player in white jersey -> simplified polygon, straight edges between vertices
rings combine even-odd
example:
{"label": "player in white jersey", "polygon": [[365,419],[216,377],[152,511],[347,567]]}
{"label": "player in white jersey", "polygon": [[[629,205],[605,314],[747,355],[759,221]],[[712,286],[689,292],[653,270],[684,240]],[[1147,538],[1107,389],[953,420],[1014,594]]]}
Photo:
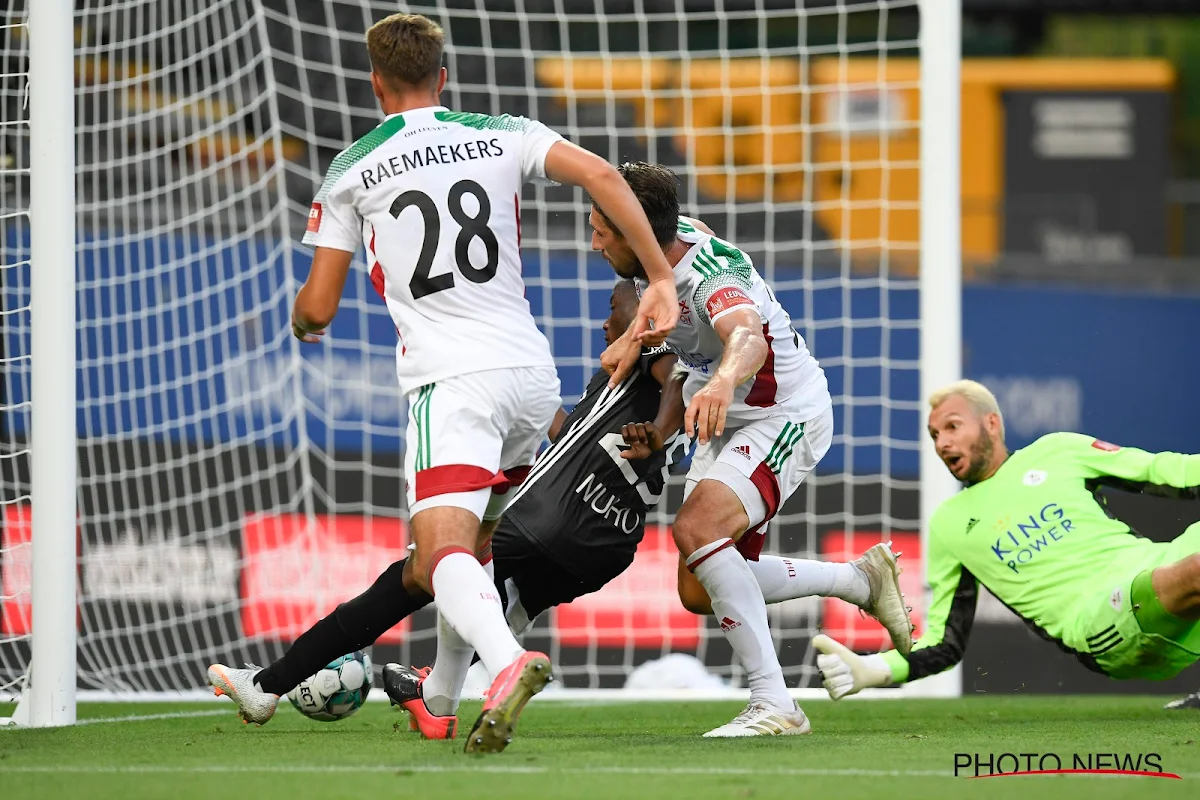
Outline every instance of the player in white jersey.
{"label": "player in white jersey", "polygon": [[[437,668],[425,684],[426,696],[457,697],[475,650],[494,679],[483,711],[467,739],[467,752],[503,750],[524,704],[550,680],[551,665],[544,654],[524,651],[511,633],[490,575],[490,537],[512,491],[524,478],[560,404],[558,380],[548,342],[536,326],[523,292],[520,253],[520,191],[527,181],[579,184],[615,219],[634,232],[635,247],[656,280],[649,296],[644,295],[632,327],[645,345],[660,343],[679,318],[672,274],[636,198],[615,169],[604,160],[569,143],[542,124],[525,118],[454,112],[439,104],[447,73],[441,65],[445,35],[436,23],[420,15],[396,14],[367,30],[372,86],[386,119],[334,159],[312,206],[304,243],[316,247],[310,275],[295,300],[292,321],[294,336],[315,343],[335,315],[354,252],[364,243],[372,282],[385,301],[398,333],[397,372],[409,405],[405,461],[406,491],[415,545],[413,571],[420,588],[433,595],[439,612]],[[214,665],[209,676],[216,690],[235,696],[251,671]]]}
{"label": "player in white jersey", "polygon": [[[758,564],[767,523],[828,451],[833,435],[832,403],[825,375],[747,255],[697,221],[679,217],[676,176],[664,167],[636,162],[619,168],[645,209],[659,243],[673,267],[681,308],[680,321],[665,340],[689,374],[684,386],[685,426],[689,437],[698,432],[698,444],[687,479],[684,500],[672,528],[681,555],[680,594],[687,607],[713,613],[748,674],[752,698],[746,710],[731,722],[704,734],[710,737],[807,734],[811,729],[808,720],[789,695],[769,631],[762,585],[771,584],[773,577],[755,572],[781,568],[810,570],[813,585],[827,579],[834,593],[858,603],[886,627],[897,649],[909,651],[912,629],[899,587],[895,557],[887,547],[876,548],[858,566],[772,559],[769,564]],[[617,223],[594,204],[591,216],[593,249],[601,252],[618,274],[645,284],[644,270]],[[625,337],[603,354],[602,364],[620,374],[618,363],[638,343]]]}

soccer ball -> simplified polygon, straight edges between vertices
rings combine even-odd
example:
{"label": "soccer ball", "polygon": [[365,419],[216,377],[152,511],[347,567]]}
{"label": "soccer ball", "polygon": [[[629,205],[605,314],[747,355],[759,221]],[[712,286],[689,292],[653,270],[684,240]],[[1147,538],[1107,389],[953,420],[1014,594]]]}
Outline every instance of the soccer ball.
{"label": "soccer ball", "polygon": [[317,721],[337,721],[347,718],[363,705],[371,688],[373,672],[369,657],[359,650],[336,659],[291,690],[287,696],[294,707],[304,715]]}

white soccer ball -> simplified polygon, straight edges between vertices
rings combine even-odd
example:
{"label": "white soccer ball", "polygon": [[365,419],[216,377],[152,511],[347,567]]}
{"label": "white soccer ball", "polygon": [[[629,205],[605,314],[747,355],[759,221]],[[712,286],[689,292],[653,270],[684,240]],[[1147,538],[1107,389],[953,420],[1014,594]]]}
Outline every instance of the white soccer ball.
{"label": "white soccer ball", "polygon": [[288,693],[288,698],[295,708],[309,718],[320,721],[335,721],[347,718],[364,704],[372,684],[373,671],[369,657],[359,650],[332,661],[314,675],[303,681]]}

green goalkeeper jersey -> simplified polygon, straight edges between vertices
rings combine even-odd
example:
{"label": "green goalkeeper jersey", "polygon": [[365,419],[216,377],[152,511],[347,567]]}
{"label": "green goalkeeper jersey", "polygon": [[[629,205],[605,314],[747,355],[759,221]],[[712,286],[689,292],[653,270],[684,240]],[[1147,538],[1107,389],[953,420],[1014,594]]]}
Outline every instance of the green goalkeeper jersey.
{"label": "green goalkeeper jersey", "polygon": [[1099,491],[1103,485],[1173,497],[1200,497],[1200,455],[1157,453],[1120,447],[1077,433],[1053,433],[1012,454],[992,477],[966,488],[940,506],[929,523],[926,573],[933,596],[924,632],[907,659],[895,650],[884,654],[896,681],[913,680],[947,669],[960,661],[974,618],[978,587],[980,583],[1044,638],[1051,640],[1095,670],[1078,621],[1083,606],[1111,587],[1112,576],[1159,565],[1166,546],[1138,536],[1126,524],[1111,516]]}

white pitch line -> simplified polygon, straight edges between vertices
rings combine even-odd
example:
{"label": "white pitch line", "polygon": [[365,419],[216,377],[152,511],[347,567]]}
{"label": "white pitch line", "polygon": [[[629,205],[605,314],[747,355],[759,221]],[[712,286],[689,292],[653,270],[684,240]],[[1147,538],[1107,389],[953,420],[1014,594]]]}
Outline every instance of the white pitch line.
{"label": "white pitch line", "polygon": [[[80,726],[87,725],[177,719],[234,715],[237,711],[231,706],[221,710],[214,709],[199,711],[173,712],[154,714],[113,716],[114,717],[81,718],[77,719],[75,725]],[[0,731],[28,730],[20,726],[7,726],[0,723]]]}
{"label": "white pitch line", "polygon": [[228,709],[216,710],[193,711],[138,715],[128,715],[111,717],[89,718],[78,719],[76,725],[82,725],[133,722],[202,717],[209,717],[227,715],[233,716],[237,713],[231,705]]}

